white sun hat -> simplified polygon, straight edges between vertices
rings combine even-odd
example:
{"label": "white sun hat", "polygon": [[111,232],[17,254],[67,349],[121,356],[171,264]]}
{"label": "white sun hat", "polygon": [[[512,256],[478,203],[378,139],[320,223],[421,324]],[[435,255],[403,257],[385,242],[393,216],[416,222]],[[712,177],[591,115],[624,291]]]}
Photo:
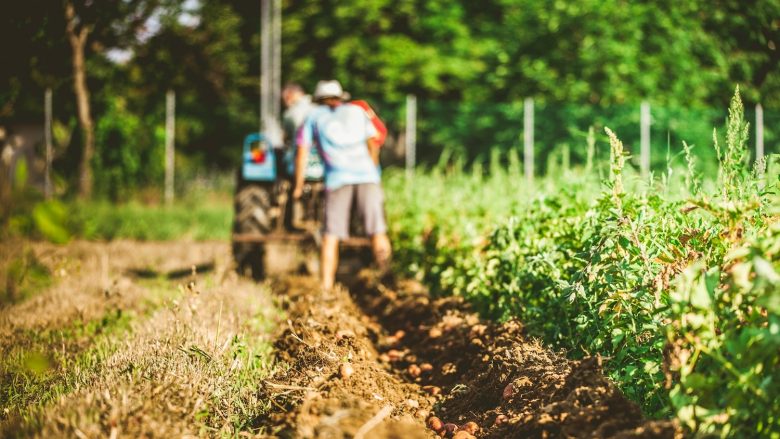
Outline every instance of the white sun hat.
{"label": "white sun hat", "polygon": [[317,83],[313,97],[316,100],[322,100],[328,98],[348,99],[349,94],[344,92],[340,83],[336,80],[322,80]]}

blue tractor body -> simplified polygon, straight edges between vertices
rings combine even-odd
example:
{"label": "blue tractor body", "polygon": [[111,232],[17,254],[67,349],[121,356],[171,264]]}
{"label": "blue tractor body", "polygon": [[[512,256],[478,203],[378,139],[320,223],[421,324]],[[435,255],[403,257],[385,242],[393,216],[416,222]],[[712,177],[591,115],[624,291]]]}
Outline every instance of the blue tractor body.
{"label": "blue tractor body", "polygon": [[[283,173],[290,177],[294,176],[295,156],[293,149],[289,149],[282,153],[277,153],[272,144],[263,133],[251,133],[245,137],[243,147],[243,158],[241,174],[244,181],[255,182],[275,182],[280,177],[279,173]],[[321,180],[324,175],[324,166],[317,150],[313,149],[310,153],[305,174],[306,180],[313,181]],[[284,163],[276,163],[280,160]]]}
{"label": "blue tractor body", "polygon": [[257,133],[253,133],[246,136],[244,140],[243,151],[242,178],[247,181],[268,182],[276,181],[277,173],[276,156],[272,145],[263,134]]}

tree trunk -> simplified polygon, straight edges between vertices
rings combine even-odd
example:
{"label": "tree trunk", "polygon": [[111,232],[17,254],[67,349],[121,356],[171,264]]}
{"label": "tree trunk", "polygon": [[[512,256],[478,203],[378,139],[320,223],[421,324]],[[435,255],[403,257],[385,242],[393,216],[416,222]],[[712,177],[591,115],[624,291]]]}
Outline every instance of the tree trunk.
{"label": "tree trunk", "polygon": [[84,147],[80,166],[79,189],[79,196],[85,200],[92,196],[93,180],[91,165],[94,154],[94,130],[89,101],[89,92],[86,81],[85,48],[89,29],[83,24],[77,30],[75,12],[72,2],[66,1],[67,34],[72,48],[74,80],[74,89],[77,100],[78,114],[84,142]]}

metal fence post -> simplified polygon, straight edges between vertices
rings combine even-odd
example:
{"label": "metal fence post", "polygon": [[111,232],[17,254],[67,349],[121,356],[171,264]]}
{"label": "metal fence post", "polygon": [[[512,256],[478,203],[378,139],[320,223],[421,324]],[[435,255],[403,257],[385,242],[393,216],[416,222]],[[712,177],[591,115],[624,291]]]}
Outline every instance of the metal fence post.
{"label": "metal fence post", "polygon": [[45,125],[44,129],[45,141],[45,169],[44,194],[46,199],[50,199],[52,195],[51,178],[51,171],[53,151],[52,138],[52,88],[47,88],[45,92]]}
{"label": "metal fence post", "polygon": [[260,118],[259,131],[262,132],[268,129],[268,124],[269,114],[271,110],[270,99],[272,76],[271,62],[272,60],[271,34],[272,36],[271,21],[271,4],[272,0],[261,0],[261,6],[260,25],[261,31],[260,54]]}
{"label": "metal fence post", "polygon": [[524,172],[528,184],[533,184],[534,164],[534,152],[533,148],[534,138],[534,103],[533,98],[526,98],[524,101]]}
{"label": "metal fence post", "polygon": [[417,103],[415,95],[409,94],[406,98],[406,131],[405,135],[406,159],[406,172],[408,177],[412,177],[416,161],[416,135]]}
{"label": "metal fence post", "polygon": [[175,120],[175,92],[169,89],[166,95],[166,120],[165,143],[165,203],[171,205],[174,199],[174,176]]}
{"label": "metal fence post", "polygon": [[649,103],[645,101],[641,103],[640,110],[640,164],[641,174],[643,178],[648,178],[650,171],[650,157],[651,153],[650,148],[650,135],[651,111]]}

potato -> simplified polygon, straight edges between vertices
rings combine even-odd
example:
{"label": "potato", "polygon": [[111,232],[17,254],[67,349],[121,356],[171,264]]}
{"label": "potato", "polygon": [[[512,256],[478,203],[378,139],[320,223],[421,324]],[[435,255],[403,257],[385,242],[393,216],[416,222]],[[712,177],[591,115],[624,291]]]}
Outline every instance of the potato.
{"label": "potato", "polygon": [[506,415],[500,414],[496,417],[496,418],[493,424],[493,426],[498,426],[503,424],[507,422],[508,421],[508,417]]}
{"label": "potato", "polygon": [[428,334],[430,338],[437,338],[441,337],[443,333],[441,329],[439,328],[434,327],[429,330]]}
{"label": "potato", "polygon": [[431,429],[437,432],[442,431],[444,427],[444,423],[437,417],[433,417],[429,418],[427,422],[427,426]]}
{"label": "potato", "polygon": [[423,390],[430,394],[430,395],[435,396],[441,393],[441,388],[436,386],[428,385],[424,386],[423,385]]}
{"label": "potato", "polygon": [[395,349],[390,349],[390,350],[386,352],[391,362],[392,361],[393,362],[401,360],[404,356],[403,352],[400,351]]}
{"label": "potato", "polygon": [[452,439],[475,439],[475,436],[470,433],[462,430],[457,432],[452,436]]}
{"label": "potato", "polygon": [[415,364],[412,364],[408,366],[407,370],[408,374],[414,378],[420,377],[421,371],[420,367]]}
{"label": "potato", "polygon": [[460,426],[460,430],[463,431],[467,432],[472,435],[476,434],[479,430],[479,426],[475,422],[471,421]]}
{"label": "potato", "polygon": [[512,398],[515,394],[515,390],[514,386],[512,382],[510,382],[510,383],[506,385],[502,393],[502,396],[504,400],[508,400]]}
{"label": "potato", "polygon": [[423,363],[419,365],[421,372],[429,372],[433,370],[433,365],[432,365],[429,363]]}

